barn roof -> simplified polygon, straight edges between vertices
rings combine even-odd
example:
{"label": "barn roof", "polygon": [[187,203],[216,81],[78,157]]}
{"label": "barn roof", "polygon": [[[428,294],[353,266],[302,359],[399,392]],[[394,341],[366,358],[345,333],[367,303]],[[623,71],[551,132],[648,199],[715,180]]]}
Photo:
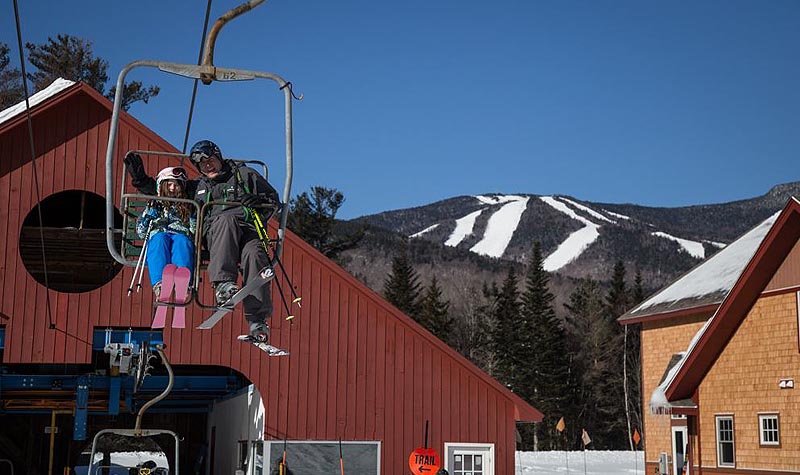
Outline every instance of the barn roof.
{"label": "barn roof", "polygon": [[[28,104],[32,108],[50,98],[55,96],[62,91],[77,83],[68,79],[58,78],[46,88],[34,94],[28,98]],[[1,111],[0,112],[0,127],[6,122],[23,113],[26,109],[26,101],[24,100]]]}

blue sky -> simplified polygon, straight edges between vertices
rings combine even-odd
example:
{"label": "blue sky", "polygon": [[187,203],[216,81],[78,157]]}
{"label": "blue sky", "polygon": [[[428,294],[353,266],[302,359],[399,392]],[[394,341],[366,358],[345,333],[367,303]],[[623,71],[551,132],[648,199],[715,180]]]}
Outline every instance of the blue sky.
{"label": "blue sky", "polygon": [[[536,1],[408,0],[400,2],[365,0],[271,0],[227,25],[217,42],[215,65],[273,72],[292,82],[305,99],[295,103],[295,177],[292,196],[317,184],[339,189],[348,198],[339,215],[344,218],[421,205],[458,195],[494,193],[567,194],[583,200],[667,207],[732,201],[762,195],[773,185],[800,179],[800,1]],[[125,64],[138,58],[191,63],[197,60],[206,1],[141,1],[135,11],[123,10],[121,2],[20,0],[23,40],[38,43],[61,32],[93,41],[95,54],[108,60],[113,79]],[[205,137],[216,141],[226,155],[262,158],[271,168],[270,181],[283,187],[282,95],[271,82],[253,82],[200,87],[189,143]],[[162,93],[149,104],[136,104],[130,112],[180,149],[183,143],[192,85],[191,81],[138,69],[128,78],[161,85]],[[0,40],[9,44],[17,57],[12,1],[7,0],[0,16]],[[214,0],[211,22],[240,1]]]}

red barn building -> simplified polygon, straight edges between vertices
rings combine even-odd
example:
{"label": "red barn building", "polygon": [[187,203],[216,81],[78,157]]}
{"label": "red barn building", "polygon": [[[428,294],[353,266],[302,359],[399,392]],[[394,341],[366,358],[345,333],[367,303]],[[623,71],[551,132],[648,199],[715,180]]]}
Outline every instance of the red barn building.
{"label": "red barn building", "polygon": [[[84,83],[58,82],[36,96],[31,110],[35,163],[31,158],[31,144],[24,108],[0,111],[0,426],[0,457],[14,465],[16,474],[39,473],[80,465],[80,455],[98,430],[109,427],[132,428],[136,410],[165,387],[166,375],[157,368],[138,394],[131,390],[130,376],[116,374],[103,350],[104,343],[135,334],[166,344],[165,352],[175,372],[175,388],[144,417],[143,428],[164,427],[182,434],[180,471],[196,469],[198,473],[266,473],[274,450],[258,441],[290,441],[289,466],[304,474],[302,456],[327,460],[329,453],[312,449],[344,441],[346,461],[367,466],[365,473],[408,474],[408,455],[422,443],[429,420],[429,445],[438,451],[452,474],[466,469],[475,474],[513,474],[516,421],[541,421],[541,414],[289,231],[281,259],[304,304],[291,326],[279,303],[272,320],[274,344],[292,351],[290,357],[272,358],[235,338],[246,330],[240,308],[208,332],[193,328],[209,314],[194,306],[187,309],[187,329],[150,330],[153,298],[148,286],[140,293],[126,296],[134,268],[117,265],[105,248],[105,158],[112,104]],[[130,149],[178,151],[127,113],[121,113],[114,176],[117,188],[122,178],[122,155]],[[250,397],[242,425],[224,408],[238,397]],[[252,426],[253,395],[263,400],[263,409],[255,408],[257,433],[234,434],[238,425]],[[146,162],[149,174],[170,163],[166,157]],[[338,447],[330,474],[339,470]],[[41,202],[41,224],[36,203]]]}

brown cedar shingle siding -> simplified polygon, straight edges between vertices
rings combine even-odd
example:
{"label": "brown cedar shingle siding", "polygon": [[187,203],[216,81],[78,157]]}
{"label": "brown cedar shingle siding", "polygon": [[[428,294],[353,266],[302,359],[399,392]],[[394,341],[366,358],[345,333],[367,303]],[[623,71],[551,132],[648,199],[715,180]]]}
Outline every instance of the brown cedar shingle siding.
{"label": "brown cedar shingle siding", "polygon": [[[291,358],[265,358],[261,352],[234,340],[245,328],[240,308],[210,331],[164,329],[164,338],[171,363],[230,366],[250,378],[265,399],[267,437],[336,440],[382,440],[382,473],[403,473],[411,449],[422,444],[425,419],[431,420],[431,445],[441,451],[444,442],[488,442],[496,444],[496,474],[514,473],[514,419],[539,420],[541,415],[409,319],[291,233],[287,233],[283,262],[304,300],[293,325],[289,325],[276,294],[276,312],[272,320],[274,344],[291,349]],[[149,286],[129,299],[124,295],[133,270],[128,266],[111,282],[96,290],[79,294],[50,293],[53,319],[58,330],[49,330],[44,287],[28,276],[19,257],[18,244],[21,223],[36,203],[25,121],[18,117],[0,126],[0,270],[3,280],[0,290],[0,324],[7,327],[4,363],[90,363],[93,328],[148,328],[153,314]],[[36,107],[34,127],[43,197],[66,189],[84,189],[105,196],[104,160],[111,104],[81,83]],[[122,155],[129,149],[175,149],[127,114],[122,115],[116,158],[115,183],[119,186]],[[194,306],[187,310],[188,327],[196,325],[206,316]],[[168,163],[163,160],[146,166],[151,174]],[[205,300],[210,295],[207,287],[202,290]]]}

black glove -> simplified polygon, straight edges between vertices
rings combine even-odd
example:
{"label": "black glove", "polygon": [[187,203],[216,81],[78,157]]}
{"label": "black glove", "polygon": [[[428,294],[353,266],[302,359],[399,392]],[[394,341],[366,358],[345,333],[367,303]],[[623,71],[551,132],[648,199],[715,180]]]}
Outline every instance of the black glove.
{"label": "black glove", "polygon": [[261,196],[256,194],[250,193],[246,193],[241,196],[239,200],[244,206],[248,207],[252,207],[260,205],[266,204],[267,201]]}
{"label": "black glove", "polygon": [[140,155],[134,152],[128,152],[125,156],[123,160],[134,184],[147,179],[148,177],[144,169],[143,163]]}

